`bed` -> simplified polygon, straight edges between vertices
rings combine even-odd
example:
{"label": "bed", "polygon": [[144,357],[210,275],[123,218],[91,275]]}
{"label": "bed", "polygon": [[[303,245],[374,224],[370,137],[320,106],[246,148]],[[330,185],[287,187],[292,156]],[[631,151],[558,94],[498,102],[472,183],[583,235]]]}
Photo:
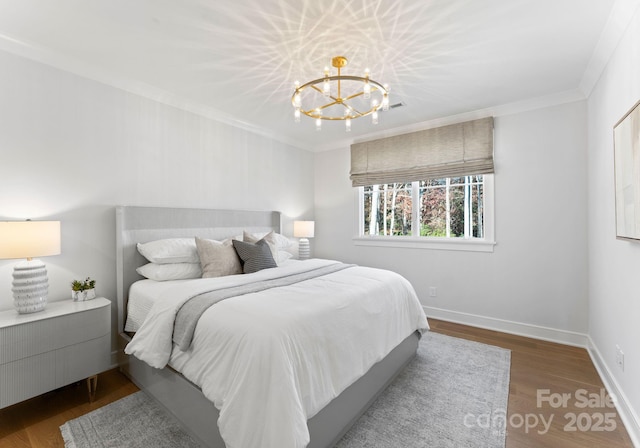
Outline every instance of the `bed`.
{"label": "bed", "polygon": [[[133,346],[131,333],[124,331],[127,318],[128,296],[131,286],[143,278],[135,270],[148,261],[137,251],[136,244],[167,238],[192,238],[196,236],[207,239],[220,240],[247,232],[262,233],[273,231],[281,233],[280,213],[274,212],[142,207],[117,207],[116,214],[119,349],[118,358],[121,370],[137,385],[177,418],[188,432],[204,446],[218,448],[226,447],[218,427],[213,423],[220,421],[221,426],[230,412],[226,407],[221,420],[221,412],[205,394],[215,399],[216,384],[193,377],[189,380],[174,367],[189,375],[188,360],[184,361],[184,353],[177,349],[169,347],[171,363],[163,368],[155,368],[138,358],[146,359],[137,353],[133,356],[125,355],[124,350],[127,345]],[[304,428],[309,441],[308,448],[332,447],[382,391],[415,355],[421,331],[429,327],[420,308],[421,317],[414,313],[409,318],[420,322],[413,330],[387,350],[387,354],[371,366],[367,365],[361,375],[319,408],[314,409]],[[308,275],[311,270],[336,269],[330,273],[313,277],[303,283],[318,283],[315,289],[320,289],[329,279],[337,284],[347,281],[347,275],[380,276],[381,272],[368,272],[365,268],[345,266],[322,260],[295,261],[281,268],[257,272],[255,278],[263,276],[266,283],[274,281],[272,272],[290,270],[294,275]],[[266,294],[285,297],[298,287],[297,283],[291,286],[283,286],[277,295],[270,289]],[[300,446],[301,438],[292,436],[291,446]],[[225,440],[229,440],[229,423],[224,423]],[[145,331],[141,330],[133,339],[144,339]],[[262,398],[255,401],[257,407],[269,400]],[[194,346],[201,336],[202,332],[194,336]],[[251,307],[259,306],[260,302],[248,302]],[[296,331],[307,328],[300,323]],[[237,388],[244,391],[248,382]],[[230,278],[223,281],[234,283],[236,279]],[[236,305],[232,299],[222,302]],[[310,406],[320,406],[313,400]],[[249,367],[242,372],[253,372]],[[368,348],[357,352],[367,353]],[[244,297],[253,298],[253,293]]]}

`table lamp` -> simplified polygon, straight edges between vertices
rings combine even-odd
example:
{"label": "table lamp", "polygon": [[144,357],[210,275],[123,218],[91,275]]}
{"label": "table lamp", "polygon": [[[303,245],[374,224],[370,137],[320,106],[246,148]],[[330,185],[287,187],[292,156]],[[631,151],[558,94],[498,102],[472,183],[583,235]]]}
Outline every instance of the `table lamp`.
{"label": "table lamp", "polygon": [[294,221],[294,237],[300,238],[299,243],[299,259],[308,259],[310,255],[310,249],[309,242],[308,238],[314,238],[314,229],[315,221]]}
{"label": "table lamp", "polygon": [[31,313],[44,310],[47,304],[48,288],[48,281],[46,268],[43,262],[33,258],[61,254],[60,221],[26,221],[10,221],[0,222],[0,259],[14,259],[25,258],[26,260],[15,265],[13,273],[13,289],[14,305],[18,313]]}

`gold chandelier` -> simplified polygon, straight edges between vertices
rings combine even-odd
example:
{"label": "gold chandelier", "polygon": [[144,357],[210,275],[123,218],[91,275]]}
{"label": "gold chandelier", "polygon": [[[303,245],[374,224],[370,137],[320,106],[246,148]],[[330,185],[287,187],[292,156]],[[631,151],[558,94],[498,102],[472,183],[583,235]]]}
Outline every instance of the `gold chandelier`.
{"label": "gold chandelier", "polygon": [[343,56],[337,56],[332,59],[332,66],[337,68],[337,76],[330,76],[329,68],[325,67],[324,76],[301,85],[296,81],[292,101],[295,121],[299,123],[301,113],[315,119],[317,131],[321,129],[322,120],[345,120],[346,132],[351,131],[351,120],[371,115],[373,124],[378,124],[378,111],[381,109],[385,111],[389,109],[389,87],[369,78],[369,72],[367,68],[363,77],[342,75],[340,70],[347,65],[347,58]]}

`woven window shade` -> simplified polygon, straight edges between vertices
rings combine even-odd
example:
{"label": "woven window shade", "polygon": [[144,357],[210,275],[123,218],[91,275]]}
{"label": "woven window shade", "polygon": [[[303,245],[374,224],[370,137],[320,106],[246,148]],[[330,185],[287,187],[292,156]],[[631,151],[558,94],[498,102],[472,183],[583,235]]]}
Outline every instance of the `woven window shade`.
{"label": "woven window shade", "polygon": [[399,182],[409,182],[429,179],[493,173],[493,117],[481,119],[387,138],[351,145],[351,169],[350,176],[353,186],[363,186]]}

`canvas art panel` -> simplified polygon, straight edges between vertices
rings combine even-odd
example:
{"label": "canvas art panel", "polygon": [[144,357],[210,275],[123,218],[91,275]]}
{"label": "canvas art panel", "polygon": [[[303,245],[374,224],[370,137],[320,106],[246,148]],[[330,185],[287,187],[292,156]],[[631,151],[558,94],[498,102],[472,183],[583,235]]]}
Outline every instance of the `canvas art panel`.
{"label": "canvas art panel", "polygon": [[640,100],[614,127],[614,158],[615,180],[616,227],[616,236],[621,239],[640,240]]}

